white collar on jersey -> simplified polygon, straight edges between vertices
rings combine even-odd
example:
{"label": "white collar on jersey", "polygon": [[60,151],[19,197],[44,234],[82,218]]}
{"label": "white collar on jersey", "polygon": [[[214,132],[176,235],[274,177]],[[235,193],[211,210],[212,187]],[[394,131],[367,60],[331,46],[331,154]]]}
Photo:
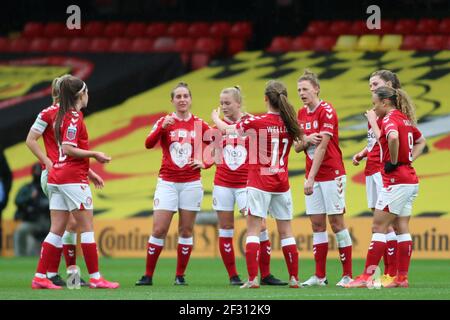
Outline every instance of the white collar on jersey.
{"label": "white collar on jersey", "polygon": [[192,115],[190,112],[188,118],[184,119],[178,117],[175,111],[174,113],[173,111],[172,115],[174,118],[180,121],[183,121],[187,122],[191,119]]}
{"label": "white collar on jersey", "polygon": [[314,110],[310,110],[308,106],[306,106],[308,114],[309,113],[314,113],[321,104],[322,104],[323,100],[319,100],[319,103],[312,109]]}
{"label": "white collar on jersey", "polygon": [[280,112],[278,112],[268,111],[267,114],[271,114],[280,115]]}

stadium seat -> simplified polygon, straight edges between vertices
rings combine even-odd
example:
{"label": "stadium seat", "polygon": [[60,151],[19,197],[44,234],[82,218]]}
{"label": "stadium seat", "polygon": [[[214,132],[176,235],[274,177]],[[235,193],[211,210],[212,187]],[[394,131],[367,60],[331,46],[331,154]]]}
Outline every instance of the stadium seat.
{"label": "stadium seat", "polygon": [[423,48],[425,50],[434,50],[436,51],[445,49],[448,36],[438,35],[430,35],[426,37],[425,44]]}
{"label": "stadium seat", "polygon": [[447,35],[447,39],[444,49],[446,50],[450,50],[450,34],[448,37]]}
{"label": "stadium seat", "polygon": [[4,37],[0,37],[0,52],[7,52],[9,48],[9,39]]}
{"label": "stadium seat", "polygon": [[66,26],[64,23],[54,22],[50,22],[46,24],[43,31],[43,35],[46,37],[52,38],[55,37],[59,37],[64,36],[64,35],[66,31]]}
{"label": "stadium seat", "polygon": [[307,28],[303,34],[303,35],[312,36],[318,36],[329,33],[329,27],[330,23],[329,21],[315,20],[309,23]]}
{"label": "stadium seat", "polygon": [[393,30],[393,33],[407,35],[414,34],[416,29],[417,21],[413,19],[401,19],[396,22],[396,23]]}
{"label": "stadium seat", "polygon": [[366,21],[358,20],[352,23],[348,33],[350,35],[359,35],[366,34],[372,31],[373,30],[369,30],[367,27]]}
{"label": "stadium seat", "polygon": [[216,54],[218,50],[216,43],[213,38],[209,38],[205,37],[204,38],[200,38],[195,41],[194,47],[193,51],[197,53],[204,53],[210,56],[212,56]]}
{"label": "stadium seat", "polygon": [[142,37],[145,35],[146,31],[146,24],[141,22],[132,22],[128,24],[124,33],[125,38],[126,37],[133,38]]}
{"label": "stadium seat", "polygon": [[267,52],[276,53],[282,53],[287,52],[291,50],[291,46],[292,40],[290,37],[280,36],[278,36],[273,38],[270,45],[266,50]]}
{"label": "stadium seat", "polygon": [[152,39],[148,38],[137,38],[131,41],[130,50],[132,52],[140,53],[147,52],[153,52],[154,42]]}
{"label": "stadium seat", "polygon": [[156,39],[154,43],[154,51],[159,52],[171,52],[175,50],[175,40],[171,37],[160,37]]}
{"label": "stadium seat", "polygon": [[296,51],[311,50],[313,46],[314,42],[313,37],[305,36],[302,35],[302,36],[295,37],[291,44],[291,49],[292,51]]}
{"label": "stadium seat", "polygon": [[374,35],[369,34],[365,35],[362,35],[358,40],[357,45],[357,49],[363,51],[375,51],[379,50],[379,47],[380,39],[379,35]]}
{"label": "stadium seat", "polygon": [[9,52],[27,52],[29,47],[29,39],[21,38],[17,38],[15,39],[11,39],[9,43]]}
{"label": "stadium seat", "polygon": [[121,22],[109,22],[105,27],[104,32],[104,36],[107,37],[111,38],[114,37],[121,37],[124,35],[126,28],[126,27],[125,23]]}
{"label": "stadium seat", "polygon": [[415,33],[421,35],[419,34],[427,35],[434,34],[438,31],[439,25],[439,20],[435,19],[429,19],[423,18],[425,19],[420,19],[416,27],[415,32]]}
{"label": "stadium seat", "polygon": [[394,21],[390,20],[381,20],[381,29],[378,29],[370,30],[371,32],[369,33],[381,35],[390,34],[394,33],[394,29],[395,25]]}
{"label": "stadium seat", "polygon": [[70,40],[69,47],[69,51],[72,52],[88,52],[91,45],[91,39],[87,38],[74,38]]}
{"label": "stadium seat", "polygon": [[25,25],[21,36],[24,37],[30,38],[39,37],[43,36],[44,30],[44,24],[37,22],[29,22],[25,24]]}
{"label": "stadium seat", "polygon": [[184,38],[179,38],[175,40],[175,50],[176,52],[185,53],[191,53],[194,49],[195,40],[191,38],[187,37],[182,37]]}
{"label": "stadium seat", "polygon": [[127,52],[130,50],[131,44],[131,40],[128,38],[121,37],[117,37],[117,38],[112,39],[111,45],[109,49],[110,52]]}
{"label": "stadium seat", "polygon": [[233,38],[238,38],[247,40],[251,37],[252,33],[252,27],[250,23],[248,22],[237,22],[232,25],[229,36]]}
{"label": "stadium seat", "polygon": [[335,20],[337,21],[332,21],[329,27],[327,34],[335,35],[336,36],[342,35],[349,34],[352,23],[351,21],[343,20]]}
{"label": "stadium seat", "polygon": [[395,50],[399,50],[403,40],[403,35],[387,34],[381,38],[380,45],[380,50],[384,51]]}
{"label": "stadium seat", "polygon": [[168,27],[167,31],[167,35],[174,38],[181,37],[183,37],[187,35],[187,33],[189,26],[187,23],[181,22],[172,22]]}
{"label": "stadium seat", "polygon": [[69,51],[70,41],[68,38],[56,38],[51,40],[48,51],[51,52],[65,52]]}
{"label": "stadium seat", "polygon": [[84,36],[92,38],[98,37],[102,37],[104,32],[105,27],[105,23],[97,21],[90,21],[92,22],[87,22],[82,29],[84,31],[83,34]]}
{"label": "stadium seat", "polygon": [[75,37],[82,37],[84,34],[83,27],[79,28],[81,29],[71,29],[65,28],[63,35],[63,36],[72,38]]}
{"label": "stadium seat", "polygon": [[438,29],[438,33],[445,35],[450,35],[450,18],[444,18],[446,19],[442,19],[439,25]]}
{"label": "stadium seat", "polygon": [[192,55],[191,62],[191,66],[193,70],[196,70],[204,67],[207,66],[210,60],[210,56],[208,54],[204,53],[195,53]]}
{"label": "stadium seat", "polygon": [[209,31],[209,35],[216,38],[221,37],[223,38],[229,36],[231,28],[231,25],[227,22],[214,22],[210,27]]}
{"label": "stadium seat", "polygon": [[50,44],[50,40],[47,38],[37,37],[39,38],[36,38],[30,39],[30,44],[28,50],[28,51],[33,52],[47,52],[49,49]]}
{"label": "stadium seat", "polygon": [[357,45],[358,37],[355,35],[343,35],[339,36],[333,49],[333,50],[338,51],[350,51],[355,49]]}
{"label": "stadium seat", "polygon": [[336,42],[336,37],[332,36],[320,36],[315,39],[312,49],[316,51],[331,51],[334,46],[335,46]]}
{"label": "stadium seat", "polygon": [[207,37],[209,36],[210,26],[208,23],[202,22],[195,22],[190,25],[187,31],[187,35],[194,38]]}
{"label": "stadium seat", "polygon": [[246,44],[245,39],[231,38],[229,40],[228,38],[227,49],[227,54],[231,56],[238,53],[239,52],[245,50]]}
{"label": "stadium seat", "polygon": [[154,23],[150,23],[146,28],[145,35],[152,38],[156,38],[166,36],[167,34],[168,25],[165,23],[158,22]]}
{"label": "stadium seat", "polygon": [[110,47],[110,40],[106,38],[93,38],[90,46],[89,49],[90,52],[98,53],[99,52],[108,52]]}
{"label": "stadium seat", "polygon": [[412,35],[407,35],[403,38],[403,42],[400,49],[405,50],[421,50],[424,46],[425,42],[425,38],[424,36]]}

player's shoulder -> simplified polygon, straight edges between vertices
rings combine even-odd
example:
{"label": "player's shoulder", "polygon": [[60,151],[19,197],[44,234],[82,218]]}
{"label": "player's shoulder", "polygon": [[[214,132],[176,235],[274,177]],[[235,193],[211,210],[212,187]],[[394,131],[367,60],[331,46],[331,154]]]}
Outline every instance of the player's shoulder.
{"label": "player's shoulder", "polygon": [[321,101],[320,105],[319,106],[319,110],[317,111],[322,112],[331,113],[335,113],[335,110],[333,106],[330,102],[325,101]]}
{"label": "player's shoulder", "polygon": [[57,104],[55,105],[51,105],[44,108],[40,113],[41,116],[47,115],[48,114],[52,114],[56,113],[59,109],[59,105]]}
{"label": "player's shoulder", "polygon": [[210,127],[210,125],[205,121],[201,118],[197,116],[193,115],[193,119],[195,123],[197,121],[201,122],[203,126],[206,126]]}

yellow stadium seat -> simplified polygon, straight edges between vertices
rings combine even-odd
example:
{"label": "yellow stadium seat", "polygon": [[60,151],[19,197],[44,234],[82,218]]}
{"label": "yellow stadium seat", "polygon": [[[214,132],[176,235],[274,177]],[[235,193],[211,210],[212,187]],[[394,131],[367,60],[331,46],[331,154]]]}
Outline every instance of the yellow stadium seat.
{"label": "yellow stadium seat", "polygon": [[350,51],[355,49],[357,42],[357,36],[351,35],[340,35],[338,39],[333,49],[333,50],[340,51]]}
{"label": "yellow stadium seat", "polygon": [[379,50],[380,38],[378,35],[363,35],[358,39],[357,49],[363,51],[374,51]]}
{"label": "yellow stadium seat", "polygon": [[403,41],[403,35],[389,34],[383,36],[380,43],[380,50],[384,51],[393,50],[398,50],[400,47]]}

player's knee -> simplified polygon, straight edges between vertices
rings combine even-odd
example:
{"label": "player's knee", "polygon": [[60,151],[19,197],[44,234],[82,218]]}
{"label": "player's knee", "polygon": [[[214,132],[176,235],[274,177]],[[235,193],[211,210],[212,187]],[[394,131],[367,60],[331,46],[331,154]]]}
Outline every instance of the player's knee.
{"label": "player's knee", "polygon": [[334,233],[337,233],[345,229],[345,226],[343,222],[339,221],[331,221],[330,224],[331,228]]}
{"label": "player's knee", "polygon": [[316,221],[315,223],[313,220],[312,224],[312,228],[313,232],[325,232],[326,230],[326,223],[318,222]]}
{"label": "player's knee", "polygon": [[185,238],[193,237],[192,236],[193,232],[192,228],[188,227],[180,227],[178,231],[179,236]]}

